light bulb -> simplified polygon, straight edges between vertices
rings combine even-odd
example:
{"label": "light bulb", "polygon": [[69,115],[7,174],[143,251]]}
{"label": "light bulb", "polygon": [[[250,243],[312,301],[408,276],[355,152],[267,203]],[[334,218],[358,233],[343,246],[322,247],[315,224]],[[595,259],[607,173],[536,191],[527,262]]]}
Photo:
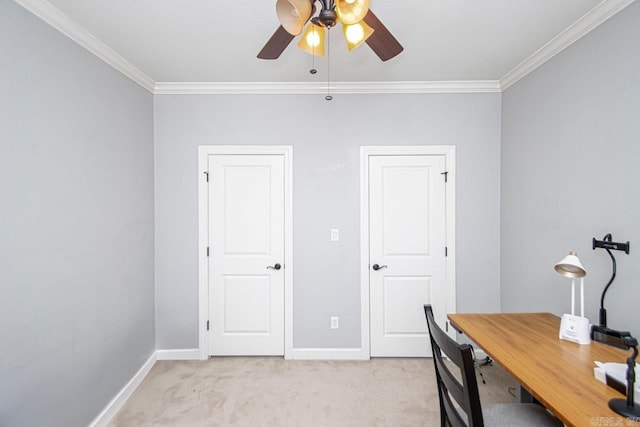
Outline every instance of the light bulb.
{"label": "light bulb", "polygon": [[306,39],[308,44],[313,47],[317,47],[319,45],[320,41],[320,37],[318,33],[314,30],[308,34]]}

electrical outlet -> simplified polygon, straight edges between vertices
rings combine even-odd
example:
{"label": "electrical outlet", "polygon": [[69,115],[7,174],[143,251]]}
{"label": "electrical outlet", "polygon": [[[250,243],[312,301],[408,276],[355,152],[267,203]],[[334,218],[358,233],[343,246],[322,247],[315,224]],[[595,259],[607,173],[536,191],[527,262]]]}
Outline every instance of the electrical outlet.
{"label": "electrical outlet", "polygon": [[330,318],[331,322],[331,329],[339,329],[339,317],[335,316],[333,316]]}

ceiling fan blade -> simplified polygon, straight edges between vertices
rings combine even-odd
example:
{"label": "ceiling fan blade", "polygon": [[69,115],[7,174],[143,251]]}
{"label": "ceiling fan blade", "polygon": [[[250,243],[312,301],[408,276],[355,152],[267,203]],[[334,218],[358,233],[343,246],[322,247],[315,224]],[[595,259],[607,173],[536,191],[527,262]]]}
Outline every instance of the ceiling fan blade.
{"label": "ceiling fan blade", "polygon": [[403,47],[370,9],[364,19],[365,23],[374,29],[374,33],[365,41],[369,46],[379,57],[382,61],[386,61],[396,56],[403,51]]}
{"label": "ceiling fan blade", "polygon": [[267,42],[264,46],[262,50],[258,53],[257,57],[261,59],[277,59],[282,53],[294,38],[295,36],[286,31],[282,25],[280,25],[273,35]]}

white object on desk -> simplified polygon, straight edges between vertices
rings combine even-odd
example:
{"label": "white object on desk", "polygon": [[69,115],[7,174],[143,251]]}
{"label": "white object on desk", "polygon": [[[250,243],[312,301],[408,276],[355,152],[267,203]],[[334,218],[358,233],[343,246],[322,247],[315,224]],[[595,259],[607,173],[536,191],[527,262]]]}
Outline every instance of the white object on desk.
{"label": "white object on desk", "polygon": [[591,341],[590,336],[589,320],[586,318],[581,316],[577,316],[573,314],[563,314],[559,332],[559,338],[577,343],[583,345],[590,344]]}
{"label": "white object on desk", "polygon": [[[595,360],[596,367],[594,367],[594,377],[601,382],[608,384],[608,379],[619,383],[624,386],[625,390],[627,382],[626,378],[627,372],[627,363],[615,363],[611,362],[603,363]],[[636,404],[640,404],[640,385],[637,381],[635,384],[634,397],[634,401]],[[635,370],[637,375],[640,371],[640,364],[636,364]]]}

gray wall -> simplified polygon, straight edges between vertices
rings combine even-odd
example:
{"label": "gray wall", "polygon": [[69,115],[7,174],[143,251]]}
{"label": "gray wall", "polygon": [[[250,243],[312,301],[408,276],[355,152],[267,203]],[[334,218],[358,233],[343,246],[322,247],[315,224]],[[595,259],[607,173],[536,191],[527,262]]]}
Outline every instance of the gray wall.
{"label": "gray wall", "polygon": [[[330,103],[321,95],[296,95],[156,96],[154,104],[155,130],[157,345],[159,349],[194,348],[198,347],[198,255],[197,146],[211,144],[253,144],[294,145],[294,348],[347,348],[360,346],[359,211],[359,147],[366,145],[457,145],[457,290],[459,311],[499,311],[499,216],[500,94],[435,94],[430,95],[336,95]],[[340,244],[330,242],[330,228],[340,228]],[[340,330],[330,330],[329,316],[340,316]]]}
{"label": "gray wall", "polygon": [[10,0],[0,0],[0,336],[3,344],[0,353],[0,426],[80,426],[87,425],[123,387],[154,351],[153,124],[152,95]]}
{"label": "gray wall", "polygon": [[606,298],[610,326],[640,334],[640,323],[636,311],[640,295],[640,24],[640,3],[636,2],[627,8],[509,89],[503,95],[502,144],[501,302],[503,311],[521,311],[542,310],[560,314],[570,311],[570,281],[554,273],[553,266],[572,249],[576,250],[587,270],[586,285],[586,315],[596,324],[600,293],[611,274],[611,260],[603,249],[591,250],[591,237],[600,239],[607,233],[612,233],[615,241],[631,241],[631,255],[615,251],[619,273]]}

